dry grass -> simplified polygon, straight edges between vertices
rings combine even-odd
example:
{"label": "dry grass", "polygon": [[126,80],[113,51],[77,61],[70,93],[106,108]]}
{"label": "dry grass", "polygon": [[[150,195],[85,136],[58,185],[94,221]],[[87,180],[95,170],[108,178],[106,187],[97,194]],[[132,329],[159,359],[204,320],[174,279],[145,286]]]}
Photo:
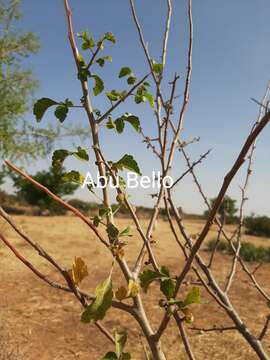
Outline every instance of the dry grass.
{"label": "dry grass", "polygon": [[[110,348],[110,344],[93,327],[81,324],[79,320],[81,309],[72,296],[50,288],[37,279],[5,248],[0,244],[1,271],[0,276],[0,314],[5,314],[7,331],[19,346],[20,353],[24,355],[23,359],[35,360],[39,359],[43,360],[100,359]],[[90,270],[90,275],[83,284],[85,290],[92,291],[97,283],[107,275],[110,267],[111,257],[89,232],[87,227],[74,217],[22,217],[16,217],[28,233],[60,261],[62,265],[69,267],[75,255],[82,256],[87,263]],[[237,332],[214,333],[205,333],[201,334],[188,330],[195,354],[198,359],[242,359],[249,360],[257,358]],[[233,286],[230,294],[234,305],[250,328],[258,334],[264,321],[264,315],[268,312],[264,302],[250,285],[247,278],[242,272],[237,271],[237,285]],[[178,273],[184,261],[165,222],[160,222],[153,238],[157,240],[156,251],[160,264],[168,264],[172,272]],[[127,315],[111,309],[104,323],[110,330],[120,325],[129,328],[129,337],[128,348],[134,359],[143,359],[139,330],[134,320]],[[211,299],[208,304],[194,307],[195,321],[196,326],[230,325],[230,321]],[[168,359],[186,359],[181,341],[172,322],[164,339],[164,348]],[[17,237],[13,231],[5,226],[5,233],[21,251],[52,278],[58,279],[58,275],[48,265]],[[159,298],[158,289],[153,286],[146,305],[146,310],[155,328],[159,323],[162,313],[155,299]],[[229,269],[230,257],[217,253],[217,260],[214,267],[214,271],[218,279],[224,279]],[[132,262],[141,244],[137,237],[132,236],[126,249],[128,262]],[[265,264],[258,271],[258,280],[265,285],[266,290],[270,291],[269,276],[270,264]],[[203,222],[189,222],[186,227],[194,235],[200,231]],[[270,245],[270,240],[248,237],[247,240],[259,245]],[[123,279],[117,271],[114,277],[115,287],[121,285]],[[119,219],[119,228],[127,226],[127,220]],[[270,345],[270,335],[263,341],[267,349]],[[209,234],[208,239],[214,238],[214,230]],[[206,258],[208,254],[202,250],[202,256]],[[233,231],[233,227],[227,227],[228,232]],[[195,277],[191,272],[188,279]],[[132,228],[134,234],[136,229]]]}

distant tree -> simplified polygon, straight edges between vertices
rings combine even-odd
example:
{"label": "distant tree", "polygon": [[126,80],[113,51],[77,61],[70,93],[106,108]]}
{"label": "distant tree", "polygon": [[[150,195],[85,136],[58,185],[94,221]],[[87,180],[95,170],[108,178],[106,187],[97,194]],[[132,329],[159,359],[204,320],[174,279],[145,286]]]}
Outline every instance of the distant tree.
{"label": "distant tree", "polygon": [[[52,214],[64,214],[67,210],[57,204],[43,191],[37,188],[22,177],[13,176],[14,185],[17,190],[18,199],[26,201],[30,205],[39,207],[41,212],[47,210]],[[62,197],[68,195],[72,195],[79,185],[72,183],[67,183],[62,181],[63,171],[54,172],[51,168],[49,171],[40,171],[35,174],[32,178],[37,181],[41,184],[45,186],[56,195]]]}
{"label": "distant tree", "polygon": [[[228,196],[225,196],[223,201],[220,206],[218,212],[218,214],[222,223],[226,222],[228,224],[235,223],[236,219],[236,214],[238,210],[236,207],[236,200],[233,199]],[[214,198],[210,200],[211,208],[216,200],[216,198]],[[204,216],[208,218],[209,210],[208,210],[204,212]]]}
{"label": "distant tree", "polygon": [[45,153],[55,132],[49,129],[40,129],[34,132],[34,127],[22,119],[23,115],[28,111],[32,94],[38,83],[34,78],[31,70],[24,68],[21,62],[22,59],[36,53],[39,48],[39,42],[36,36],[31,32],[23,32],[15,26],[21,16],[19,10],[20,0],[0,0],[0,153],[1,157],[8,156],[11,158],[36,158]]}

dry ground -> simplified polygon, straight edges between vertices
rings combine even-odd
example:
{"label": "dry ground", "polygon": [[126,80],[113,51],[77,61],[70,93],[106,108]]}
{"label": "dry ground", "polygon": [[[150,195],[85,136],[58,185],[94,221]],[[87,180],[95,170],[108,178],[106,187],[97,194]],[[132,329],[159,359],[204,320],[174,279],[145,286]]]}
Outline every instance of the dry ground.
{"label": "dry ground", "polygon": [[[11,338],[14,347],[19,354],[9,359],[42,360],[100,359],[105,352],[111,350],[111,346],[103,336],[97,332],[93,326],[84,325],[79,322],[81,308],[71,295],[53,289],[41,282],[11,254],[9,250],[0,243],[0,305],[1,327],[5,330],[0,335],[0,360],[5,359],[4,354],[8,345],[3,345],[6,334]],[[90,275],[83,283],[83,289],[93,292],[96,284],[107,276],[110,267],[111,259],[107,252],[95,239],[86,226],[74,217],[29,217],[21,216],[16,218],[23,228],[64,266],[69,267],[75,255],[80,256],[86,261],[90,270]],[[221,333],[200,333],[188,330],[188,332],[197,359],[228,359],[232,360],[241,359],[249,360],[257,358],[240,335],[233,331]],[[230,293],[234,305],[250,328],[258,334],[264,322],[264,316],[267,312],[266,304],[250,285],[247,276],[238,270],[237,280]],[[181,268],[183,260],[165,222],[159,222],[155,237],[157,241],[156,250],[160,264],[168,264],[172,273],[177,274]],[[134,359],[143,359],[139,328],[131,317],[116,310],[110,310],[104,322],[107,328],[113,329],[120,325],[129,329],[129,339],[127,348],[132,354]],[[211,300],[208,304],[194,306],[195,321],[193,325],[207,327],[231,324],[227,317]],[[35,265],[47,273],[51,278],[58,279],[56,273],[20,239],[16,235],[7,225],[1,223],[0,228],[25,256],[32,259]],[[168,359],[186,359],[181,341],[173,322],[167,329],[163,342],[163,347]],[[158,289],[154,285],[146,304],[146,309],[154,328],[158,325],[162,314],[154,299],[158,294]],[[230,257],[218,254],[215,262],[214,271],[218,279],[224,279],[229,269]],[[128,262],[131,262],[138,250],[141,243],[136,235],[128,240],[129,244],[126,249]],[[257,272],[258,280],[263,283],[266,290],[270,292],[269,276],[270,264],[265,264]],[[201,229],[202,223],[198,221],[189,221],[186,226],[194,235]],[[258,244],[270,245],[270,240],[249,237],[248,240]],[[115,287],[124,282],[117,271],[114,276]],[[263,342],[270,354],[270,331]],[[118,221],[120,228],[128,224],[126,219]],[[213,238],[215,234],[212,230],[207,239]],[[202,250],[202,256],[206,258],[208,254]],[[195,279],[191,272],[189,279]],[[232,227],[226,229],[232,232]],[[251,268],[257,264],[250,264]],[[136,229],[132,228],[134,235]]]}

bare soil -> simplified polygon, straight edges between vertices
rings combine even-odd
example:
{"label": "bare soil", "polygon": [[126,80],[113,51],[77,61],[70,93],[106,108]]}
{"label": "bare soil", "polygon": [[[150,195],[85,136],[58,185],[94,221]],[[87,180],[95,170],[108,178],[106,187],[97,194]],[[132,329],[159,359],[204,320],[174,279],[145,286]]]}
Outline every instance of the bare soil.
{"label": "bare soil", "polygon": [[[39,279],[14,257],[10,250],[0,243],[0,262],[1,266],[0,279],[0,359],[50,360],[99,359],[108,351],[113,350],[111,345],[103,335],[93,326],[85,325],[80,322],[81,307],[72,295],[49,287]],[[81,256],[88,265],[90,276],[81,284],[84,291],[93,292],[96,285],[108,275],[112,258],[108,252],[79,220],[72,216],[58,217],[40,217],[16,216],[16,220],[33,239],[39,243],[64,266],[70,267],[75,256]],[[187,331],[197,359],[230,360],[242,359],[249,360],[258,358],[236,331],[216,332],[200,332],[190,330],[187,324]],[[238,268],[235,281],[230,293],[232,302],[242,318],[256,335],[260,333],[266,316],[269,312],[264,300],[251,285],[246,275]],[[168,265],[172,273],[177,274],[182,268],[183,258],[169,230],[167,223],[159,221],[154,237],[156,241],[155,250],[160,263]],[[132,352],[132,359],[144,359],[141,334],[136,322],[127,314],[111,309],[103,322],[108,329],[112,330],[120,326],[128,329],[129,338],[126,350]],[[232,325],[226,314],[217,307],[207,294],[203,293],[204,297],[209,300],[207,304],[193,306],[195,319],[193,326],[199,327],[226,326]],[[60,280],[58,274],[20,239],[9,226],[1,222],[0,231],[37,267],[48,275],[51,279]],[[163,338],[163,347],[168,359],[186,359],[182,343],[172,320]],[[146,298],[143,294],[147,314],[154,329],[159,325],[163,310],[158,307],[159,291],[154,284]],[[223,254],[217,254],[213,270],[222,285],[230,269],[231,257]],[[126,253],[127,260],[131,265],[142,243],[136,235],[136,229],[132,227],[133,237],[129,238]],[[270,293],[270,264],[263,264],[257,272],[257,279],[264,287]],[[188,221],[187,228],[195,236],[204,224],[199,221]],[[261,245],[270,246],[270,239],[247,237],[246,240]],[[117,269],[113,277],[115,289],[125,282]],[[263,342],[270,354],[270,330]],[[128,225],[128,220],[120,219],[118,223],[121,229]],[[215,237],[215,228],[209,233],[208,240]],[[188,276],[189,281],[196,280],[195,275],[191,272]],[[12,356],[7,354],[12,344],[14,351]],[[204,258],[208,258],[208,253],[202,249],[201,253]],[[233,232],[233,227],[226,227],[229,232]],[[248,264],[252,269],[258,264]],[[183,292],[191,286],[187,284]]]}

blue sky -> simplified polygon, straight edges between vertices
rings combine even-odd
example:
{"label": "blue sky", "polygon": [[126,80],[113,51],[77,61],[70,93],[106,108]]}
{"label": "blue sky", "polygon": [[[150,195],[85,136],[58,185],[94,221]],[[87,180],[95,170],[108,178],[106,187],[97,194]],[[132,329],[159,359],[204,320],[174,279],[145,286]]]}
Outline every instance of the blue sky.
{"label": "blue sky", "polygon": [[[257,115],[258,107],[250,98],[261,99],[270,76],[269,22],[270,4],[268,0],[239,0],[235,1],[193,0],[194,29],[194,46],[193,69],[190,104],[186,115],[182,140],[189,140],[195,136],[201,136],[200,143],[192,145],[187,149],[194,161],[199,155],[210,148],[213,149],[207,160],[197,168],[200,181],[208,197],[214,197],[222,183],[223,178],[237,155]],[[41,51],[36,55],[26,60],[25,64],[33,69],[35,75],[41,82],[35,98],[46,96],[58,100],[69,98],[78,103],[81,95],[66,34],[66,21],[61,0],[22,0],[23,19],[20,24],[21,28],[31,30],[39,36],[41,43]],[[105,79],[106,89],[125,89],[125,82],[117,78],[119,69],[125,65],[130,66],[138,76],[144,75],[148,70],[131,16],[128,0],[108,1],[70,0],[74,15],[74,26],[76,32],[88,29],[91,34],[97,38],[107,31],[113,32],[117,39],[117,45],[107,45],[104,54],[112,55],[113,63],[96,72]],[[246,206],[246,213],[270,214],[269,183],[270,167],[269,156],[270,144],[269,140],[270,128],[267,128],[259,139],[255,156],[254,173],[251,180],[248,195],[250,199]],[[186,61],[187,37],[187,1],[173,1],[174,11],[168,49],[168,61],[164,82],[170,81],[176,71],[182,79],[179,85],[183,85]],[[140,138],[129,128],[124,135],[116,136],[102,127],[101,136],[107,157],[117,161],[125,152],[133,154],[145,174],[150,174],[152,170],[157,169],[157,163],[150,151],[146,152]],[[165,22],[166,0],[137,0],[135,3],[152,58],[159,60],[162,40],[162,27]],[[192,180],[189,176],[177,188],[175,195],[178,204],[187,212],[202,212],[205,206],[197,193]],[[128,111],[139,116],[144,130],[151,135],[155,133],[155,122],[149,106],[145,105],[136,106],[130,101],[121,108],[121,113]],[[131,193],[134,204],[152,205],[148,191],[136,190]],[[73,111],[66,124],[82,124],[87,127],[87,121],[82,111]],[[243,178],[243,170],[236,178],[229,190],[229,195],[238,199]],[[181,174],[187,167],[177,154],[174,163],[174,175]],[[103,95],[93,99],[94,106],[105,110],[109,105]],[[49,158],[31,166],[31,173],[41,168],[48,168],[51,162]],[[71,160],[66,167],[87,171],[88,167]],[[65,140],[58,143],[56,147],[74,147]],[[53,114],[49,112],[43,123],[54,122]],[[85,191],[79,190],[77,196],[85,199],[90,195]],[[182,91],[179,86],[177,93],[180,97],[174,108],[179,109]],[[33,122],[33,114],[27,114],[26,118]]]}

